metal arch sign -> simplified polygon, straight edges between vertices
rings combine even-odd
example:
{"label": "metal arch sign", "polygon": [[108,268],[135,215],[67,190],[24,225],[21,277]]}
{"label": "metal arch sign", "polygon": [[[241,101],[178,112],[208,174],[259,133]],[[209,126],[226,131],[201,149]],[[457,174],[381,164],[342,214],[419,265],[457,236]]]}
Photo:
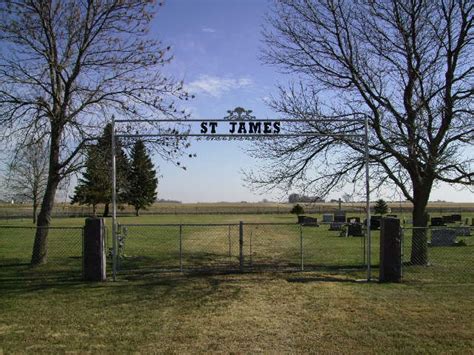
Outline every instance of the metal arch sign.
{"label": "metal arch sign", "polygon": [[[223,130],[228,134],[234,135],[236,134],[243,135],[247,134],[251,135],[258,134],[279,134],[281,130],[280,121],[266,120],[265,121],[257,120],[255,116],[251,115],[252,111],[250,110],[246,110],[241,107],[237,107],[233,110],[227,111],[228,115],[223,118],[227,121],[227,129]],[[218,134],[219,130],[219,124],[223,121],[202,121],[200,125],[200,134],[209,134],[211,135]]]}
{"label": "metal arch sign", "polygon": [[[227,126],[227,134],[247,134],[251,135],[254,134],[279,134],[281,130],[280,125],[280,121],[264,121],[266,122],[258,121],[229,121]],[[203,134],[209,133],[210,134],[217,134],[218,130],[219,122],[213,121],[202,121],[200,125],[200,133]]]}
{"label": "metal arch sign", "polygon": [[241,107],[237,107],[233,110],[226,111],[228,115],[221,119],[208,120],[188,119],[175,119],[137,120],[123,119],[114,120],[113,123],[128,122],[141,123],[139,122],[156,123],[183,123],[185,124],[198,123],[198,132],[177,132],[179,131],[144,134],[123,134],[116,131],[115,136],[125,138],[158,137],[176,137],[183,138],[194,137],[198,139],[213,140],[248,140],[270,138],[327,136],[352,137],[363,137],[363,134],[349,133],[327,134],[309,131],[292,132],[283,129],[282,123],[300,123],[304,122],[308,123],[335,122],[339,121],[347,123],[364,124],[364,120],[356,119],[280,119],[276,120],[264,119],[256,119],[251,110],[247,110]]}

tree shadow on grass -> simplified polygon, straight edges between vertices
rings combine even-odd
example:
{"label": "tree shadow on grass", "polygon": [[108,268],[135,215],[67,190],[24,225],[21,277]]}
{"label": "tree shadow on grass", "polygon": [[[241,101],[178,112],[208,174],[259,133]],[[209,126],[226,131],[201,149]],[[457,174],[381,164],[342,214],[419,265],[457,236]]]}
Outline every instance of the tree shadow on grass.
{"label": "tree shadow on grass", "polygon": [[[76,257],[64,258],[39,267],[31,268],[28,263],[17,260],[11,260],[0,267],[0,295],[28,293],[51,289],[74,290],[83,288],[106,287],[114,287],[127,288],[132,285],[138,289],[144,289],[156,287],[173,288],[177,286],[187,288],[186,283],[202,282],[217,286],[227,275],[235,281],[235,275],[240,274],[238,258],[230,258],[222,254],[205,252],[189,254],[183,260],[183,272],[180,272],[179,259],[174,256],[165,259],[155,256],[125,257],[121,262],[122,266],[117,275],[117,283],[108,282],[104,283],[85,282],[82,278],[82,260]],[[332,265],[309,263],[304,265],[305,272],[310,272],[317,276],[305,277],[289,277],[288,282],[332,281],[343,282],[354,282],[366,266],[358,264]],[[272,260],[265,260],[252,265],[246,263],[242,275],[256,274],[265,274],[269,277],[276,277],[301,272],[299,263],[279,262]],[[112,268],[109,261],[107,267],[108,281],[111,281]],[[326,274],[336,274],[330,277]]]}
{"label": "tree shadow on grass", "polygon": [[62,258],[60,262],[54,259],[47,264],[33,267],[29,263],[12,259],[10,260],[2,260],[2,265],[0,265],[0,295],[4,294],[36,292],[50,288],[56,288],[69,287],[80,284],[82,280],[82,262],[81,258],[73,257],[68,258]]}
{"label": "tree shadow on grass", "polygon": [[322,276],[318,277],[291,277],[286,279],[288,282],[293,283],[303,283],[322,282],[342,282],[355,283],[359,282],[355,279],[351,278],[344,278],[328,276]]}

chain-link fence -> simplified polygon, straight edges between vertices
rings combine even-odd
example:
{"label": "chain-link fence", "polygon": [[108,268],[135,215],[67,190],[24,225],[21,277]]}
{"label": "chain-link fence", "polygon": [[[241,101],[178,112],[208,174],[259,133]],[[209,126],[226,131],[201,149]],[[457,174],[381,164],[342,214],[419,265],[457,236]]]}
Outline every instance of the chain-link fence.
{"label": "chain-link fence", "polygon": [[447,226],[449,227],[411,228],[402,228],[402,268],[403,280],[407,281],[434,282],[465,283],[470,283],[474,282],[474,227],[470,226]]}
{"label": "chain-link fence", "polygon": [[[119,250],[118,265],[119,276],[130,272],[143,273],[158,271],[199,271],[224,272],[264,270],[273,271],[319,271],[325,273],[341,273],[359,278],[365,277],[367,258],[366,239],[363,233],[348,237],[346,231],[335,230],[329,225],[306,225],[283,223],[232,223],[228,224],[136,224],[120,225],[118,231]],[[404,281],[465,283],[474,281],[474,227],[451,226],[447,227],[402,228],[402,271]],[[82,277],[83,227],[48,227],[48,263],[38,268],[31,268],[30,264],[36,227],[0,225],[0,276],[3,281],[13,278],[47,276],[77,278]],[[371,262],[375,278],[379,261],[380,231],[372,231]],[[106,228],[105,233],[108,252],[108,273],[112,272],[112,236]]]}
{"label": "chain-link fence", "polygon": [[147,224],[149,225],[137,224],[133,225],[119,225],[119,245],[118,270],[122,272],[137,270],[181,271],[191,269],[212,270],[230,270],[239,268],[239,224]]}
{"label": "chain-link fence", "polygon": [[30,278],[51,276],[56,277],[78,278],[82,277],[83,233],[83,227],[49,227],[43,231],[47,231],[47,264],[34,268],[30,267],[35,236],[37,229],[36,227],[18,226],[6,226],[0,225],[0,276],[5,283],[10,277],[21,278]]}
{"label": "chain-link fence", "polygon": [[364,237],[341,237],[341,230],[330,230],[329,225],[312,226],[284,223],[240,223],[238,224],[128,224],[119,226],[119,248],[118,273],[149,271],[221,271],[286,270],[292,271],[309,270],[323,270],[327,272],[360,272],[364,270]]}

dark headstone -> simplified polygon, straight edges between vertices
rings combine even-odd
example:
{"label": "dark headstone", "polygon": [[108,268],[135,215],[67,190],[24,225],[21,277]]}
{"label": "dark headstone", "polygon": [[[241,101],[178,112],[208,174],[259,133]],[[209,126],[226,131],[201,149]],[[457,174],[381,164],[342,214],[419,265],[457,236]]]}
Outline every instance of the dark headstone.
{"label": "dark headstone", "polygon": [[455,228],[456,234],[458,236],[471,236],[471,231],[470,227],[462,226]]}
{"label": "dark headstone", "polygon": [[431,235],[431,246],[451,246],[455,244],[457,233],[455,229],[451,229],[445,228],[447,229],[433,229]]}
{"label": "dark headstone", "polygon": [[298,222],[296,223],[300,224],[303,224],[304,223],[304,219],[307,217],[304,215],[298,215],[297,218],[298,218]]}
{"label": "dark headstone", "polygon": [[347,223],[360,223],[360,217],[347,217]]}
{"label": "dark headstone", "polygon": [[442,216],[443,220],[443,223],[447,224],[452,223],[454,223],[453,219],[452,221],[452,216],[450,215],[446,215],[448,216]]}
{"label": "dark headstone", "polygon": [[334,222],[345,223],[346,221],[346,215],[345,211],[338,211],[334,213]]}
{"label": "dark headstone", "polygon": [[445,226],[445,224],[442,217],[432,217],[431,220],[431,226]]}
{"label": "dark headstone", "polygon": [[332,222],[330,225],[329,230],[332,231],[340,231],[345,224],[346,223],[338,222]]}
{"label": "dark headstone", "polygon": [[380,245],[380,269],[379,278],[380,282],[401,282],[401,243],[400,220],[393,218],[383,218],[381,222]]}
{"label": "dark headstone", "polygon": [[358,223],[349,223],[347,227],[348,231],[348,233],[347,231],[348,236],[357,236],[355,237],[363,236],[363,233],[362,224]]}
{"label": "dark headstone", "polygon": [[[371,216],[370,229],[373,230],[379,230],[381,225],[381,217],[379,216]],[[367,223],[367,219],[364,220],[364,225],[368,224]]]}
{"label": "dark headstone", "polygon": [[88,281],[106,281],[106,256],[104,232],[104,223],[102,218],[87,218],[85,224],[83,242],[83,269],[84,279]]}
{"label": "dark headstone", "polygon": [[451,216],[451,220],[454,222],[460,222],[462,221],[462,217],[461,214],[452,214]]}
{"label": "dark headstone", "polygon": [[300,223],[306,226],[318,226],[317,219],[318,218],[309,217],[305,216],[302,223]]}

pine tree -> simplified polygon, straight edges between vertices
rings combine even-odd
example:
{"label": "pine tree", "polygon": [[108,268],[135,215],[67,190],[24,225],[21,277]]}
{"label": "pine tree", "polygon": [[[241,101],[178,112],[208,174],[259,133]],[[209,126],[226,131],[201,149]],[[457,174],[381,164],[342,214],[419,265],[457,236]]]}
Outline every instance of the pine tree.
{"label": "pine tree", "polygon": [[294,214],[299,215],[304,213],[304,209],[301,205],[297,204],[296,205],[295,204],[290,212],[290,213]]}
{"label": "pine tree", "polygon": [[[112,167],[111,148],[112,127],[109,123],[104,129],[103,135],[99,138],[96,145],[92,145],[87,149],[86,168],[76,187],[71,203],[77,203],[81,205],[92,205],[94,216],[96,213],[96,208],[98,204],[104,204],[104,208],[103,217],[109,216],[109,206],[111,202],[112,190],[111,167]],[[129,163],[120,140],[116,138],[116,153],[118,202],[125,202],[125,193],[127,189],[127,179],[129,171]]]}
{"label": "pine tree", "polygon": [[376,201],[376,205],[374,207],[374,211],[376,214],[383,215],[387,213],[388,211],[388,206],[386,202],[382,199],[380,199]]}
{"label": "pine tree", "polygon": [[131,205],[135,207],[136,216],[139,216],[139,210],[151,205],[156,199],[158,181],[156,177],[156,172],[143,141],[137,140],[132,149],[131,154],[131,166],[129,174],[128,184],[127,202]]}
{"label": "pine tree", "polygon": [[97,205],[102,200],[103,188],[102,184],[99,181],[101,180],[100,175],[100,171],[98,168],[99,164],[99,160],[97,157],[97,146],[94,145],[87,148],[86,166],[84,171],[75,188],[74,195],[71,200],[71,204],[88,205],[92,206],[94,217],[96,214]]}

